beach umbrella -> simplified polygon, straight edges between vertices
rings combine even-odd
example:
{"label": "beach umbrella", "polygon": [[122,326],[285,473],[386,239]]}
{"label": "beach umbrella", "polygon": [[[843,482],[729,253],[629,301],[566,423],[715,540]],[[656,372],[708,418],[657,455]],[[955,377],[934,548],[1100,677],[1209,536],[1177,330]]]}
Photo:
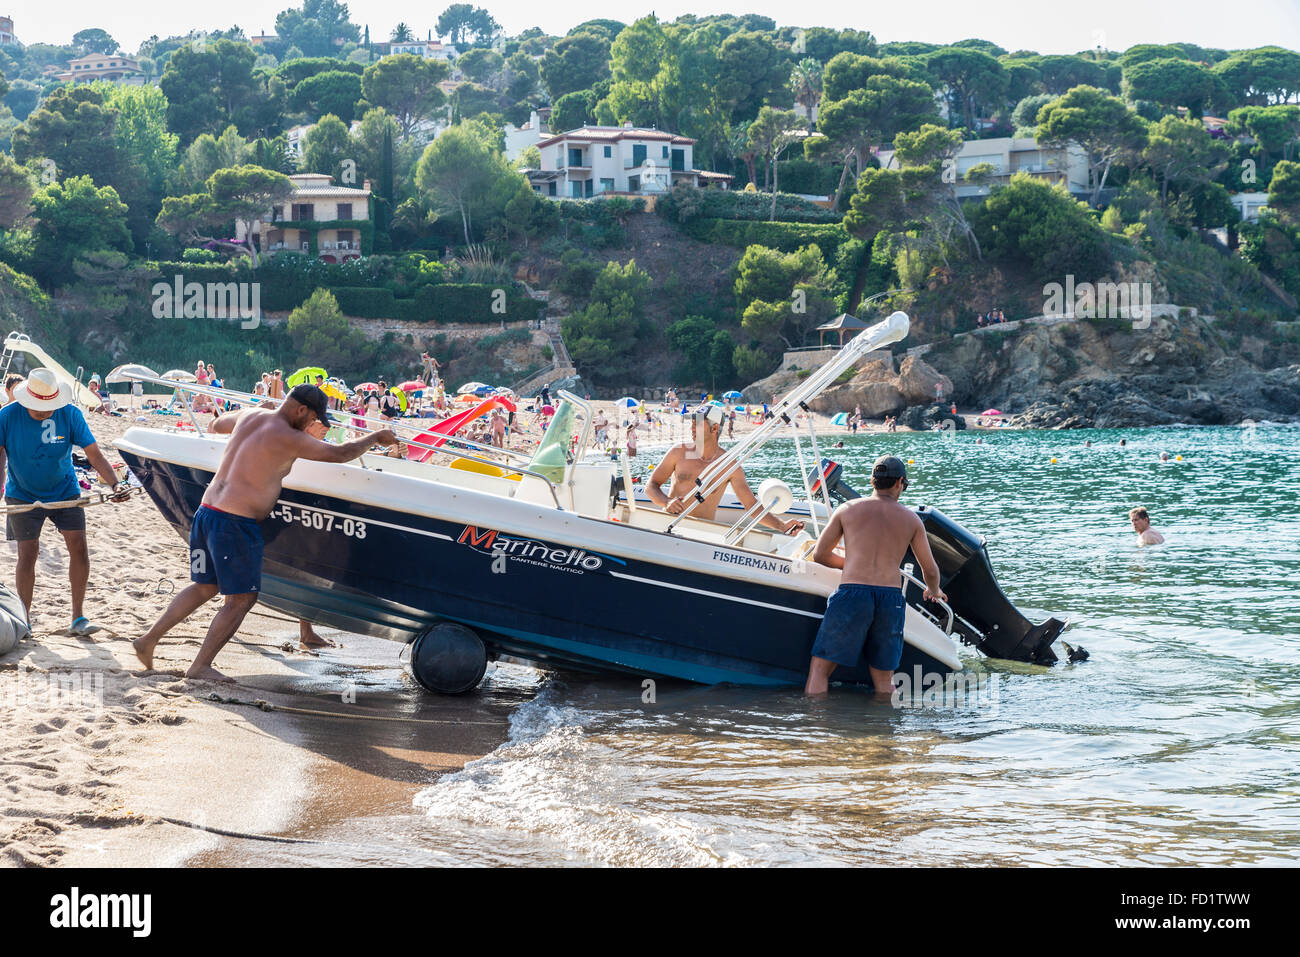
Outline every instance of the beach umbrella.
{"label": "beach umbrella", "polygon": [[396,387],[404,392],[422,392],[427,388],[426,384],[420,381],[412,380],[400,384]]}
{"label": "beach umbrella", "polygon": [[355,391],[362,392],[378,391],[379,387],[377,383],[373,382],[366,382],[358,385]]}
{"label": "beach umbrella", "polygon": [[197,379],[195,375],[185,370],[173,369],[162,374],[160,378],[171,381],[191,383],[196,383]]}
{"label": "beach umbrella", "polygon": [[983,416],[1000,416],[1004,414],[998,410],[990,408],[983,411],[980,415]]}
{"label": "beach umbrella", "polygon": [[397,387],[390,387],[389,393],[397,396],[399,402],[399,406],[402,412],[407,411],[408,401],[406,393]]}
{"label": "beach umbrella", "polygon": [[831,424],[837,426],[843,426],[847,424],[848,416],[847,412],[840,412],[831,419]]}
{"label": "beach umbrella", "polygon": [[742,398],[742,393],[738,391],[732,390],[723,394],[722,398],[726,400],[738,400]]}
{"label": "beach umbrella", "polygon": [[315,384],[315,379],[318,375],[323,379],[328,379],[325,369],[318,367],[304,367],[297,370],[286,379],[286,385],[291,388],[299,384]]}
{"label": "beach umbrella", "polygon": [[462,394],[476,394],[481,389],[490,389],[486,384],[475,381],[463,384],[457,391]]}
{"label": "beach umbrella", "polygon": [[638,408],[640,404],[639,400],[629,397],[625,397],[617,401],[621,407],[630,408]]}
{"label": "beach umbrella", "polygon": [[544,415],[553,415],[555,412],[555,408],[551,405],[543,405],[540,411]]}
{"label": "beach umbrella", "polygon": [[130,377],[142,375],[157,378],[158,374],[147,366],[136,364],[127,364],[116,367],[108,373],[105,380],[106,384],[114,384],[133,381]]}

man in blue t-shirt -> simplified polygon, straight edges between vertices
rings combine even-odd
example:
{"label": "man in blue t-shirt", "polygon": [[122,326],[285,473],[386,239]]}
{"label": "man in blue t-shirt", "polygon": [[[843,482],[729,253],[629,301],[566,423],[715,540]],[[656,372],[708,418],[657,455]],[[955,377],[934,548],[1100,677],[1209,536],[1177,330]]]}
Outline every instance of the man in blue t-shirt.
{"label": "man in blue t-shirt", "polygon": [[[120,490],[115,473],[99,448],[80,409],[70,403],[72,392],[70,385],[60,382],[49,369],[36,369],[14,391],[14,401],[0,410],[0,469],[7,465],[5,504],[19,507],[35,502],[50,504],[78,499],[82,492],[72,464],[72,448],[79,445],[103,482]],[[83,602],[89,575],[89,563],[84,507],[34,508],[8,514],[6,538],[19,544],[15,586],[30,616],[40,532],[47,518],[63,534],[69,553],[69,576],[73,620],[70,633],[84,636],[94,630],[83,614]]]}

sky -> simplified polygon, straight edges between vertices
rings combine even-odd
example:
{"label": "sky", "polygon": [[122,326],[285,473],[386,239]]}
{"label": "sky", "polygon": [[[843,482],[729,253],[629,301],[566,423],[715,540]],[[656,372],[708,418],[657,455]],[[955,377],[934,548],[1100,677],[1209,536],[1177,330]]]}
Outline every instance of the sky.
{"label": "sky", "polygon": [[[989,40],[1009,50],[1030,49],[1043,53],[1070,53],[1098,46],[1120,51],[1136,43],[1186,42],[1231,49],[1275,44],[1300,51],[1300,0],[1252,0],[1236,6],[1216,0],[1085,0],[1079,3],[1047,4],[1013,0],[925,0],[867,5],[860,0],[741,0],[734,2],[645,0],[612,5],[616,19],[627,21],[651,12],[668,21],[683,13],[707,14],[752,12],[772,17],[779,25],[845,27],[870,30],[880,41],[915,40],[945,43],[973,36]],[[103,27],[130,53],[149,35],[187,34],[191,29],[224,29],[237,24],[249,35],[274,31],[275,14],[293,4],[288,0],[224,0],[219,4],[190,5],[169,0],[131,0],[123,4],[107,4],[100,0],[63,0],[43,4],[0,2],[0,13],[12,14],[19,41],[66,43],[74,32],[85,27]],[[538,3],[534,0],[477,0],[512,34],[535,25],[559,35],[583,20],[603,15],[589,3]],[[407,0],[354,0],[349,4],[355,24],[370,26],[372,38],[385,38],[398,21],[407,23],[420,38],[426,35],[447,3]]]}

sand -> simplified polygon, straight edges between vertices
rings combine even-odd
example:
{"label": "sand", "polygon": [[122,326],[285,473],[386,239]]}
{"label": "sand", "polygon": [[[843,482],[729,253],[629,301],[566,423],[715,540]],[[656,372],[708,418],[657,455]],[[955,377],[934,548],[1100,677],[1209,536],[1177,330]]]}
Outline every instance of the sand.
{"label": "sand", "polygon": [[[64,542],[48,524],[42,536],[32,614],[34,634],[0,659],[0,862],[9,865],[173,865],[195,860],[223,864],[230,848],[257,840],[216,834],[285,835],[369,810],[378,801],[397,807],[442,774],[490,751],[506,737],[508,714],[483,696],[449,699],[426,695],[403,673],[395,643],[320,630],[343,645],[314,654],[297,649],[297,624],[260,605],[217,661],[236,685],[189,681],[182,677],[219,602],[207,605],[160,644],[153,672],[143,673],[128,643],[150,625],[187,578],[186,546],[145,496],[87,509],[91,575],[84,613],[102,629],[87,640],[71,636]],[[119,459],[108,444],[136,421],[89,415],[90,425],[113,463]],[[0,544],[0,579],[13,585],[16,545]],[[344,715],[338,718],[260,710],[255,702]]]}

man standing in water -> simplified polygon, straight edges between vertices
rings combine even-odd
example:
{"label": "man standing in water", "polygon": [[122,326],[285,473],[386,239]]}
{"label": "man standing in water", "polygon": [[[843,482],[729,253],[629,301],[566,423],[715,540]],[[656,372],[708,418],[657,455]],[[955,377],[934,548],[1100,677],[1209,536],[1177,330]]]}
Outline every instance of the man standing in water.
{"label": "man standing in water", "polygon": [[[695,482],[708,466],[723,454],[719,442],[724,415],[723,406],[707,403],[697,409],[694,416],[694,443],[681,443],[673,446],[664,456],[646,483],[645,490],[651,501],[671,514],[681,514],[696,491]],[[736,464],[729,476],[729,484],[743,507],[747,509],[755,505],[756,499],[747,481],[743,468]],[[713,520],[727,484],[723,483],[690,513],[693,518]],[[762,519],[765,526],[786,534],[795,534],[805,526],[798,520],[783,521],[770,513]],[[671,497],[661,486],[671,479]],[[629,426],[629,437],[634,434]]]}
{"label": "man standing in water", "polygon": [[[922,569],[925,582],[924,600],[947,600],[940,586],[940,577],[921,518],[898,502],[908,483],[905,464],[895,456],[881,456],[872,467],[873,494],[838,506],[816,543],[812,556],[816,563],[843,570],[840,587],[831,595],[813,648],[805,694],[825,694],[831,674],[837,666],[855,667],[864,654],[876,693],[893,694],[893,673],[901,660],[906,603],[903,594],[900,567],[909,545]],[[842,538],[845,544],[843,557],[833,551]]]}
{"label": "man standing in water", "polygon": [[1129,517],[1133,528],[1137,535],[1137,542],[1138,546],[1162,544],[1166,541],[1164,536],[1152,527],[1149,514],[1144,507],[1138,507],[1131,510]]}
{"label": "man standing in water", "polygon": [[211,666],[216,655],[235,633],[260,594],[263,538],[258,523],[267,517],[279,497],[283,480],[297,459],[341,463],[354,460],[375,444],[394,445],[399,440],[388,428],[336,446],[312,437],[308,431],[312,422],[329,423],[325,394],[312,385],[295,386],[278,410],[252,409],[240,414],[216,474],[195,515],[190,535],[191,585],[179,593],[151,629],[132,643],[143,666],[152,669],[154,647],[170,630],[219,593],[225,596],[224,604],[211,623],[198,654],[185,677],[228,680]]}

